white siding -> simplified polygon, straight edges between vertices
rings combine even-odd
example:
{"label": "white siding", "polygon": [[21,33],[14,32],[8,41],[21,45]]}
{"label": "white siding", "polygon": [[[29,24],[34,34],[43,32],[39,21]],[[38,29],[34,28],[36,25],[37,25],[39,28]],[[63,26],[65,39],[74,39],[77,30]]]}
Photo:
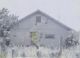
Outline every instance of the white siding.
{"label": "white siding", "polygon": [[[69,34],[69,31],[55,22],[53,21],[49,18],[40,14],[36,14],[28,18],[24,18],[26,19],[22,20],[22,22],[21,22],[17,25],[16,25],[14,29],[12,29],[11,33],[11,37],[12,43],[16,44],[17,46],[17,44],[22,45],[20,44],[27,45],[31,43],[31,41],[30,43],[31,39],[29,33],[32,31],[36,31],[40,34],[41,32],[43,34],[43,37],[38,39],[41,41],[37,42],[42,45],[45,45],[47,47],[51,47],[55,49],[55,48],[59,48],[60,46],[60,39],[62,38],[63,43],[65,38],[66,40],[66,38]],[[55,34],[55,38],[53,39],[46,39],[45,36],[44,38],[45,34]],[[40,23],[36,25],[35,26],[36,20],[36,16],[39,15],[41,16],[41,23]],[[46,25],[45,22],[47,21],[48,21]]]}

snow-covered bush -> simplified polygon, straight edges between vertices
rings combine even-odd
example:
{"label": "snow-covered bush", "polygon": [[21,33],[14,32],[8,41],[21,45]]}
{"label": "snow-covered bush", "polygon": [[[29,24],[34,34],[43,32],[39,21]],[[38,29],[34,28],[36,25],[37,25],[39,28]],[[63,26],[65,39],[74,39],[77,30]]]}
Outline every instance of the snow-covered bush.
{"label": "snow-covered bush", "polygon": [[77,32],[72,32],[72,34],[71,32],[67,38],[66,37],[65,44],[66,49],[67,48],[78,45],[79,44],[79,40]]}

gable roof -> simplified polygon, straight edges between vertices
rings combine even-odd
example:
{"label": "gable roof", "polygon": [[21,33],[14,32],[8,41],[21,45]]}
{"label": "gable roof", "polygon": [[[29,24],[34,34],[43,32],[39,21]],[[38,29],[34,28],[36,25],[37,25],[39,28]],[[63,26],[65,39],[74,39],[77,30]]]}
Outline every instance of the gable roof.
{"label": "gable roof", "polygon": [[32,16],[36,14],[40,14],[43,15],[48,18],[55,22],[64,28],[70,31],[70,30],[74,30],[73,29],[68,27],[55,19],[50,16],[39,10],[38,10],[34,12],[33,13],[28,15],[28,16],[25,17],[20,20],[19,20],[18,24],[19,23],[23,21]]}

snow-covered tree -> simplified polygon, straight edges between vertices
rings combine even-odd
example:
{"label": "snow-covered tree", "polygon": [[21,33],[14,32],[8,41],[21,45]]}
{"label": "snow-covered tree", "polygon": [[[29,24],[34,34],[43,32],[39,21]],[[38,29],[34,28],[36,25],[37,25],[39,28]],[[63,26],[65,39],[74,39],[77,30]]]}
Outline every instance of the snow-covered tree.
{"label": "snow-covered tree", "polygon": [[4,8],[0,10],[0,46],[2,50],[0,51],[5,51],[5,45],[6,47],[9,46],[10,42],[9,35],[10,31],[13,26],[18,20],[18,16],[16,16],[12,14],[13,15],[9,14],[9,13],[8,9]]}

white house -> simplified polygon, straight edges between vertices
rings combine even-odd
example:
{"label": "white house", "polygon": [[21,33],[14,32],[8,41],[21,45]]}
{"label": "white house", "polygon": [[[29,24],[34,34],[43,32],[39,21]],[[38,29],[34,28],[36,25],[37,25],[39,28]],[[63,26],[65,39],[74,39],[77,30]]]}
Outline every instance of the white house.
{"label": "white house", "polygon": [[10,34],[11,42],[12,44],[16,46],[28,46],[32,44],[32,42],[40,46],[43,46],[54,49],[59,49],[62,42],[63,44],[65,41],[65,40],[72,30],[73,32],[74,30],[70,28],[59,22],[53,18],[44,13],[39,10],[37,10],[37,11],[27,16],[22,19],[16,24],[14,25],[12,30],[11,31],[11,36]]}

